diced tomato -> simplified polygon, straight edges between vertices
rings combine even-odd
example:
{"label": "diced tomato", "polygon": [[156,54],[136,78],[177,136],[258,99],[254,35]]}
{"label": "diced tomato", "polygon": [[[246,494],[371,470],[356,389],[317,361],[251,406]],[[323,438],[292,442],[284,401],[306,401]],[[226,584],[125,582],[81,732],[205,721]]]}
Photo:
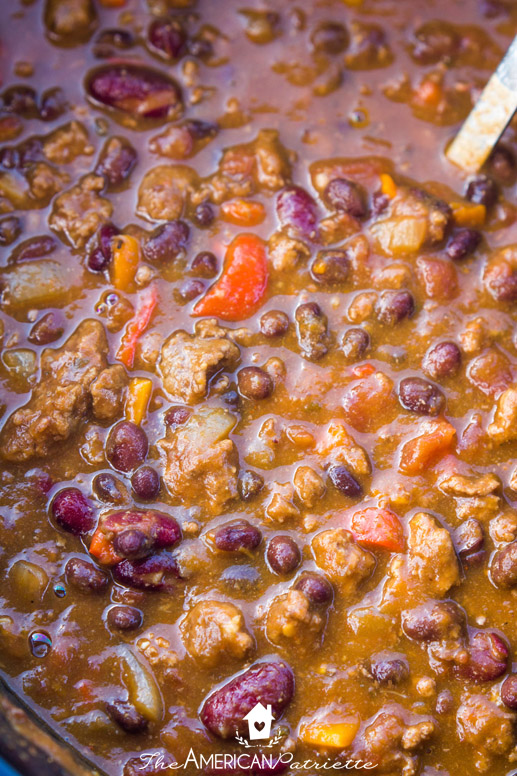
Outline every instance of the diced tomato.
{"label": "diced tomato", "polygon": [[114,565],[120,562],[123,558],[117,555],[111,543],[106,535],[102,530],[98,528],[93,535],[91,541],[89,549],[90,554],[96,558],[101,563],[105,565]]}
{"label": "diced tomato", "polygon": [[426,470],[450,449],[456,434],[454,427],[444,419],[437,419],[433,421],[426,421],[422,428],[423,433],[415,438],[406,442],[402,449],[399,468],[401,472],[411,475],[417,475]]}
{"label": "diced tomato", "polygon": [[372,364],[367,363],[365,364],[360,364],[355,366],[352,370],[353,375],[359,378],[363,377],[367,377],[373,374],[376,370]]}
{"label": "diced tomato", "polygon": [[264,221],[266,213],[264,206],[260,203],[239,198],[237,199],[228,201],[222,204],[220,211],[223,219],[228,222],[236,225],[248,227],[256,226]]}
{"label": "diced tomato", "polygon": [[157,288],[153,285],[151,285],[141,293],[138,307],[134,318],[128,322],[120,343],[116,356],[128,369],[133,367],[137,343],[139,338],[149,325],[151,318],[158,301],[158,295]]}
{"label": "diced tomato", "polygon": [[265,242],[254,234],[244,234],[236,237],[227,248],[224,267],[222,275],[209,289],[205,295],[195,306],[193,312],[194,316],[212,315],[228,321],[237,321],[247,318],[256,311],[266,292],[268,277],[268,268]]}
{"label": "diced tomato", "polygon": [[367,545],[383,548],[393,552],[402,552],[404,548],[404,538],[402,526],[396,514],[387,509],[372,507],[357,512],[353,515],[351,523],[351,530],[356,540]]}

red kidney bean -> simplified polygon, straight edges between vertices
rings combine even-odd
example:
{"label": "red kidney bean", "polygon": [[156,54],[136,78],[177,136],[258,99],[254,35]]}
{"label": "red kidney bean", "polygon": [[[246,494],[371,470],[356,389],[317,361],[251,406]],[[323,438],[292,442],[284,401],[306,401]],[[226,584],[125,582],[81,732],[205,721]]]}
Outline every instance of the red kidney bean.
{"label": "red kidney bean", "polygon": [[501,686],[501,700],[507,707],[513,710],[517,710],[517,675],[512,673],[506,677]]}
{"label": "red kidney bean", "polygon": [[508,544],[498,551],[493,555],[490,567],[490,573],[492,581],[496,587],[503,588],[510,588],[517,585],[517,540]]}
{"label": "red kidney bean", "polygon": [[399,383],[398,392],[399,400],[402,406],[406,409],[421,415],[435,416],[442,410],[445,402],[445,398],[441,392],[436,386],[422,378],[416,377],[406,377]]}
{"label": "red kidney bean", "polygon": [[47,345],[57,340],[63,335],[65,328],[65,320],[62,312],[56,310],[47,313],[33,325],[27,338],[29,342],[38,346]]}
{"label": "red kidney bean", "polygon": [[311,275],[314,281],[319,284],[329,286],[345,283],[349,277],[350,269],[350,260],[344,250],[325,250],[319,252],[316,258],[311,265]]}
{"label": "red kidney bean", "polygon": [[168,554],[158,554],[142,560],[135,560],[125,559],[113,567],[113,575],[115,580],[123,585],[141,590],[173,590],[175,581],[181,577],[176,559]]}
{"label": "red kidney bean", "polygon": [[289,326],[289,319],[286,313],[276,310],[271,310],[263,314],[260,319],[260,330],[263,335],[269,338],[273,338],[281,336],[287,333]]}
{"label": "red kidney bean", "polygon": [[468,650],[469,654],[468,662],[458,667],[459,675],[476,682],[493,681],[506,672],[509,654],[508,646],[501,636],[493,631],[477,631],[471,639]]}
{"label": "red kidney bean", "polygon": [[95,101],[105,106],[138,119],[176,119],[181,115],[183,108],[181,91],[179,85],[165,73],[157,71],[144,65],[128,63],[102,65],[96,68],[86,77],[86,91]]}
{"label": "red kidney bean", "polygon": [[464,610],[453,601],[439,601],[431,600],[412,609],[402,613],[402,629],[407,636],[415,641],[428,642],[436,641],[448,638],[451,632],[465,631],[466,619]]}
{"label": "red kidney bean", "polygon": [[120,421],[110,432],[106,444],[106,456],[108,460],[115,469],[124,472],[129,472],[133,470],[145,460],[148,450],[148,440],[145,433],[141,427],[129,421]]}
{"label": "red kidney bean", "polygon": [[247,552],[255,550],[260,544],[262,540],[262,534],[260,530],[246,520],[237,520],[225,524],[217,528],[214,533],[214,543],[218,550],[229,552]]}
{"label": "red kidney bean", "polygon": [[460,261],[474,253],[481,241],[481,233],[473,229],[464,229],[455,233],[450,239],[446,248],[446,253],[451,260]]}
{"label": "red kidney bean", "polygon": [[[159,511],[149,509],[145,510],[133,508],[132,509],[120,510],[111,513],[102,520],[101,529],[104,533],[114,537],[114,542],[120,538],[121,534],[126,534],[127,543],[133,547],[132,552],[141,552],[145,550],[147,555],[156,550],[173,547],[182,538],[181,530],[177,521],[169,515]],[[140,538],[134,535],[127,535],[131,530],[143,535],[146,542],[145,549]],[[138,543],[139,549],[135,549]],[[124,556],[124,552],[119,553]]]}
{"label": "red kidney bean", "polygon": [[415,304],[412,294],[406,290],[394,291],[396,290],[388,290],[382,294],[377,306],[377,317],[381,323],[392,326],[413,315],[415,310]]}
{"label": "red kidney bean", "polygon": [[51,503],[51,512],[54,519],[59,526],[70,533],[77,535],[89,532],[95,526],[95,518],[93,510],[89,502],[82,492],[78,488],[72,487],[67,487],[58,492],[53,499]]}
{"label": "red kidney bean", "polygon": [[105,179],[108,191],[115,189],[123,184],[129,177],[137,162],[138,157],[135,149],[127,139],[122,137],[113,136],[106,143],[102,151],[94,172]]}
{"label": "red kidney bean", "polygon": [[292,537],[284,535],[277,535],[272,538],[268,545],[266,556],[268,562],[272,570],[279,575],[286,575],[294,571],[300,564],[302,559],[300,549]]}
{"label": "red kidney bean", "polygon": [[143,615],[141,611],[134,607],[126,605],[116,605],[109,608],[106,618],[109,627],[121,631],[131,631],[139,629],[143,623]]}
{"label": "red kidney bean", "polygon": [[201,721],[210,732],[223,739],[235,736],[237,732],[244,736],[247,732],[247,723],[244,718],[259,701],[265,706],[271,705],[275,720],[279,719],[293,698],[295,685],[293,673],[287,664],[277,661],[257,663],[228,682],[210,695],[204,702],[200,712]]}
{"label": "red kidney bean", "polygon": [[482,204],[490,209],[496,202],[499,194],[497,185],[493,180],[484,175],[479,175],[470,179],[467,185],[465,195],[468,200],[476,204]]}
{"label": "red kidney bean", "polygon": [[270,376],[264,370],[259,367],[250,366],[242,369],[238,372],[237,377],[239,391],[242,396],[251,400],[261,400],[269,397],[272,393],[274,389],[274,384]]}
{"label": "red kidney bean", "polygon": [[296,581],[294,585],[294,589],[299,590],[304,593],[311,603],[319,605],[329,605],[333,599],[333,588],[330,582],[323,576],[315,572],[303,572]]}
{"label": "red kidney bean", "polygon": [[133,490],[137,497],[143,500],[148,501],[156,499],[160,490],[160,476],[156,470],[149,466],[144,466],[139,469],[132,475],[131,482]]}
{"label": "red kidney bean", "polygon": [[115,722],[127,733],[135,734],[144,732],[148,727],[149,723],[147,719],[142,716],[137,710],[134,705],[127,701],[117,699],[106,704],[106,710],[111,719]]}
{"label": "red kidney bean", "polygon": [[184,250],[187,245],[190,234],[190,230],[188,225],[184,220],[176,219],[157,227],[144,245],[143,252],[145,259],[153,263],[168,263],[174,261]]}
{"label": "red kidney bean", "polygon": [[55,251],[57,247],[57,242],[53,237],[46,235],[42,235],[27,239],[17,246],[10,258],[13,262],[22,262],[49,255]]}
{"label": "red kidney bean", "polygon": [[192,413],[192,410],[189,408],[181,406],[174,406],[169,408],[165,414],[164,421],[167,426],[172,426],[181,425],[185,423],[188,419]]}
{"label": "red kidney bean", "polygon": [[367,213],[365,190],[358,184],[347,179],[336,178],[330,181],[324,191],[322,197],[325,204],[329,209],[345,212],[357,218],[364,218]]}
{"label": "red kidney bean", "polygon": [[0,219],[0,246],[5,246],[9,245],[19,237],[22,231],[22,225],[20,219],[15,216],[7,216]]}
{"label": "red kidney bean", "polygon": [[364,329],[358,328],[351,328],[346,331],[343,337],[342,344],[342,350],[344,355],[348,362],[354,362],[360,360],[369,348],[370,344],[370,338],[368,334]]}
{"label": "red kidney bean", "polygon": [[329,21],[318,24],[312,32],[310,38],[312,46],[315,51],[331,55],[335,55],[344,51],[347,47],[349,43],[349,36],[346,27],[338,22]]}
{"label": "red kidney bean", "polygon": [[125,496],[122,484],[116,477],[109,473],[102,472],[94,477],[92,484],[92,491],[97,498],[104,502],[117,504],[123,501]]}
{"label": "red kidney bean", "polygon": [[460,367],[462,358],[460,348],[453,342],[441,342],[429,349],[425,355],[422,364],[424,372],[434,379],[438,379],[452,376],[456,374]]}
{"label": "red kidney bean", "polygon": [[238,491],[240,496],[243,501],[248,501],[255,497],[264,488],[264,477],[253,470],[246,470],[240,473],[238,483]]}
{"label": "red kidney bean", "polygon": [[187,51],[187,35],[184,29],[176,19],[163,19],[155,19],[151,24],[148,31],[148,39],[151,46],[155,51],[165,58],[171,60],[179,59]]}
{"label": "red kidney bean", "polygon": [[67,561],[64,571],[66,583],[84,592],[101,593],[108,587],[109,581],[109,577],[92,563],[81,558],[72,558]]}
{"label": "red kidney bean", "polygon": [[278,193],[276,200],[276,210],[281,226],[294,236],[309,239],[314,239],[317,234],[317,207],[315,201],[307,191],[300,187],[296,186],[288,186]]}
{"label": "red kidney bean", "polygon": [[409,665],[406,656],[401,653],[383,651],[372,655],[370,662],[370,671],[373,677],[380,685],[391,686],[397,685],[405,681],[409,678]]}
{"label": "red kidney bean", "polygon": [[345,466],[336,464],[329,467],[328,472],[329,478],[334,486],[344,495],[350,498],[357,498],[361,496],[363,492],[362,486],[355,477]]}

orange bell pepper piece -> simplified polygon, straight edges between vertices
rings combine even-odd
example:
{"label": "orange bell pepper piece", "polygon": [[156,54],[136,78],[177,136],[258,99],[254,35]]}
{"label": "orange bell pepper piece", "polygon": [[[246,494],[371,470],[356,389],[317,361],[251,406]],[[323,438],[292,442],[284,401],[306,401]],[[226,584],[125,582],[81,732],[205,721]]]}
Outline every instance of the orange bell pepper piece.
{"label": "orange bell pepper piece", "polygon": [[346,721],[340,722],[325,722],[313,721],[301,726],[299,733],[299,739],[310,746],[329,748],[343,749],[349,746],[352,742],[359,728],[359,720],[355,715],[351,715]]}
{"label": "orange bell pepper piece", "polygon": [[357,511],[353,516],[351,522],[351,530],[356,540],[362,543],[373,547],[382,548],[395,552],[402,552],[404,548],[404,538],[402,526],[396,514],[387,509],[373,507]]}
{"label": "orange bell pepper piece", "polygon": [[384,173],[380,175],[381,185],[381,189],[382,193],[389,197],[390,199],[394,199],[397,194],[397,187],[392,177],[388,173]]}
{"label": "orange bell pepper piece", "polygon": [[225,202],[221,206],[220,210],[223,220],[236,225],[248,227],[256,226],[264,221],[266,214],[264,206],[260,203],[239,198]]}
{"label": "orange bell pepper piece", "polygon": [[137,343],[140,336],[147,328],[149,324],[153,313],[158,301],[158,293],[155,285],[150,285],[140,294],[140,301],[134,319],[129,321],[123,334],[120,343],[116,356],[128,369],[133,367]]}
{"label": "orange bell pepper piece", "polygon": [[114,565],[120,562],[123,558],[117,555],[111,543],[105,533],[100,529],[98,527],[92,537],[89,549],[91,555],[104,565]]}
{"label": "orange bell pepper piece", "polygon": [[152,392],[152,381],[148,378],[141,378],[137,377],[130,380],[125,408],[126,419],[136,425],[140,425],[146,414]]}
{"label": "orange bell pepper piece", "polygon": [[122,291],[129,291],[133,285],[140,258],[140,247],[138,241],[134,237],[127,235],[116,236],[113,240],[113,256],[111,266],[111,280],[115,288]]}

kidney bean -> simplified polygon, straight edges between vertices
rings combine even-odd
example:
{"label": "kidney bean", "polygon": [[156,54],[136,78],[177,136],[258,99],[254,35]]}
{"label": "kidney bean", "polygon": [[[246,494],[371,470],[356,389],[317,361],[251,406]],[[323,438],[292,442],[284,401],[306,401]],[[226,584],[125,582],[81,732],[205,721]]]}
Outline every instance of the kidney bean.
{"label": "kidney bean", "polygon": [[109,581],[109,577],[92,563],[80,558],[70,558],[67,562],[64,570],[66,582],[84,592],[101,593],[108,587]]}
{"label": "kidney bean", "polygon": [[493,555],[490,567],[490,573],[492,581],[496,587],[503,588],[510,588],[517,585],[517,541],[513,541],[499,550]]}
{"label": "kidney bean", "polygon": [[217,528],[214,534],[214,543],[218,550],[229,552],[247,552],[255,550],[260,544],[262,540],[262,534],[260,530],[246,520],[237,520],[225,524]]}
{"label": "kidney bean", "polygon": [[350,260],[344,250],[327,250],[320,251],[311,266],[311,276],[318,284],[330,286],[346,282],[350,273]]}
{"label": "kidney bean", "polygon": [[459,261],[473,254],[481,242],[481,233],[473,229],[464,229],[456,232],[450,239],[446,248],[446,253],[451,260]]}
{"label": "kidney bean", "polygon": [[123,501],[125,496],[124,487],[118,479],[109,473],[102,472],[94,477],[92,484],[92,489],[95,496],[104,502],[117,504]]}
{"label": "kidney bean", "polygon": [[315,202],[309,193],[302,188],[297,186],[288,186],[278,193],[276,200],[276,208],[277,216],[282,227],[295,237],[299,237],[309,239],[315,239],[317,232],[317,207]]}
{"label": "kidney bean", "polygon": [[461,352],[458,346],[452,342],[441,342],[429,349],[425,355],[422,364],[424,372],[430,377],[434,379],[438,379],[452,376],[456,374],[461,364]]}
{"label": "kidney bean", "polygon": [[385,211],[388,207],[390,203],[390,198],[385,194],[380,191],[376,191],[372,194],[371,207],[371,212],[372,216],[376,217]]}
{"label": "kidney bean", "polygon": [[517,675],[512,673],[506,677],[501,686],[501,700],[507,707],[513,710],[517,710]]}
{"label": "kidney bean", "polygon": [[109,608],[106,619],[109,627],[121,631],[131,631],[139,629],[143,623],[143,615],[141,611],[135,607],[124,605],[116,605]]}
{"label": "kidney bean", "polygon": [[20,235],[22,231],[22,225],[20,219],[15,216],[7,216],[0,219],[0,246],[6,246],[12,244]]}
{"label": "kidney bean", "polygon": [[198,253],[192,262],[191,269],[197,276],[205,278],[214,278],[218,271],[218,264],[216,256],[210,251],[203,251]]}
{"label": "kidney bean", "polygon": [[142,560],[135,560],[125,559],[113,567],[113,575],[116,581],[123,585],[141,590],[172,590],[174,586],[174,581],[181,577],[176,559],[168,554],[158,554]]}
{"label": "kidney bean", "polygon": [[168,426],[175,426],[184,424],[188,419],[192,413],[192,410],[190,408],[181,406],[173,406],[166,411],[164,418],[165,424]]}
{"label": "kidney bean", "polygon": [[324,356],[328,351],[328,347],[327,318],[319,305],[315,302],[309,302],[298,306],[295,312],[295,316],[298,342],[303,353],[307,358],[314,360],[318,360]]}
{"label": "kidney bean", "polygon": [[431,600],[408,611],[402,612],[402,629],[409,638],[422,642],[430,642],[448,638],[451,631],[460,632],[465,631],[466,620],[464,610],[453,601],[437,601]]}
{"label": "kidney bean", "polygon": [[269,338],[273,338],[281,336],[287,333],[289,326],[289,319],[286,313],[276,310],[271,310],[263,314],[260,319],[260,330],[263,335]]}
{"label": "kidney bean", "polygon": [[148,720],[141,715],[137,710],[134,705],[127,701],[117,699],[106,704],[106,710],[111,719],[115,722],[127,733],[135,734],[145,732],[148,727]]}
{"label": "kidney bean", "polygon": [[345,26],[337,22],[330,21],[318,24],[312,32],[310,37],[311,43],[315,51],[331,55],[335,55],[344,51],[347,47],[349,43],[349,36]]}
{"label": "kidney bean", "polygon": [[149,261],[160,264],[170,262],[177,258],[184,250],[188,242],[190,234],[190,230],[186,222],[179,219],[168,222],[158,227],[151,235],[144,245],[143,250],[144,257]]}
{"label": "kidney bean", "polygon": [[415,310],[415,304],[412,294],[406,290],[386,290],[381,296],[376,309],[378,319],[381,323],[392,326],[413,315]]}
{"label": "kidney bean", "polygon": [[101,65],[89,73],[86,80],[86,91],[96,102],[136,119],[176,119],[181,115],[183,108],[180,86],[166,74],[143,65],[127,63]]}
{"label": "kidney bean", "polygon": [[302,559],[300,549],[292,537],[284,535],[277,535],[272,538],[268,545],[266,556],[268,562],[272,570],[279,575],[287,575],[294,571],[300,564]]}
{"label": "kidney bean", "polygon": [[63,334],[65,329],[64,322],[64,315],[58,310],[48,312],[33,325],[27,338],[30,343],[41,346],[50,344],[60,338]]}
{"label": "kidney bean", "polygon": [[264,477],[253,470],[245,470],[240,473],[238,483],[238,489],[240,497],[244,501],[249,501],[260,493],[264,486]]}
{"label": "kidney bean", "polygon": [[126,138],[114,136],[107,141],[102,150],[97,164],[95,169],[95,173],[105,178],[108,191],[115,189],[123,184],[129,177],[137,162],[138,157],[135,149]]}
{"label": "kidney bean", "polygon": [[354,362],[360,360],[370,346],[370,338],[368,334],[364,329],[358,328],[351,328],[346,331],[343,337],[342,344],[342,351],[348,362]]}
{"label": "kidney bean", "polygon": [[187,51],[187,34],[179,22],[175,19],[155,19],[151,24],[148,31],[148,39],[151,47],[166,59],[175,60],[180,58]]}
{"label": "kidney bean", "polygon": [[422,378],[416,377],[406,377],[399,383],[398,392],[399,400],[402,406],[408,410],[418,414],[434,416],[440,413],[443,408],[445,400],[444,396],[436,386]]}
{"label": "kidney bean", "polygon": [[[100,531],[109,536],[113,536],[114,548],[117,542],[121,541],[120,554],[123,558],[128,550],[128,557],[147,555],[156,550],[171,547],[181,540],[181,530],[176,520],[169,515],[156,510],[131,508],[131,509],[113,511],[101,521]],[[145,541],[137,534],[142,534]],[[130,535],[131,530],[137,533]]]}
{"label": "kidney bean", "polygon": [[370,663],[370,671],[373,677],[379,684],[389,686],[394,686],[406,681],[409,677],[409,665],[406,656],[401,653],[383,651],[372,656]]}
{"label": "kidney bean", "polygon": [[89,501],[79,489],[74,487],[67,487],[58,492],[53,499],[51,503],[51,513],[54,519],[59,526],[70,533],[77,535],[89,532],[94,527],[95,521],[95,517]]}
{"label": "kidney bean", "polygon": [[124,472],[129,472],[135,469],[145,460],[148,450],[148,440],[145,433],[141,427],[129,421],[120,421],[111,430],[106,443],[106,456],[108,460],[115,469]]}
{"label": "kidney bean", "polygon": [[502,675],[507,669],[509,650],[507,645],[501,636],[493,631],[477,631],[469,642],[469,658],[468,662],[459,666],[458,671],[459,675],[476,682],[493,681]]}
{"label": "kidney bean", "polygon": [[184,281],[180,287],[178,294],[180,298],[183,302],[189,302],[203,294],[205,290],[205,286],[201,280],[191,278]]}
{"label": "kidney bean", "polygon": [[345,466],[336,464],[329,467],[328,472],[329,478],[336,489],[340,491],[344,495],[351,498],[357,498],[361,496],[363,492],[362,486],[355,477]]}
{"label": "kidney bean", "polygon": [[38,118],[37,96],[36,91],[31,87],[27,85],[13,85],[4,91],[2,96],[3,100],[3,107],[5,111],[27,118]]}
{"label": "kidney bean", "polygon": [[504,185],[514,185],[517,174],[517,165],[515,157],[512,151],[506,145],[498,144],[493,151],[489,158],[488,162],[491,174],[496,178]]}
{"label": "kidney bean", "polygon": [[106,259],[99,247],[95,247],[89,254],[87,260],[87,266],[90,271],[95,272],[102,272],[108,268],[110,261]]}
{"label": "kidney bean", "polygon": [[322,198],[326,206],[330,209],[345,212],[352,216],[360,219],[365,217],[367,213],[366,200],[366,193],[362,186],[350,180],[341,178],[335,178],[328,183],[323,193]]}
{"label": "kidney bean", "polygon": [[106,260],[111,261],[113,253],[113,241],[114,237],[118,236],[119,232],[118,228],[112,222],[107,222],[102,225],[99,230],[97,235],[99,248]]}
{"label": "kidney bean", "polygon": [[272,394],[274,387],[272,379],[264,370],[259,367],[250,366],[244,368],[239,371],[237,376],[239,392],[243,397],[253,400],[261,400],[267,398]]}
{"label": "kidney bean", "polygon": [[330,582],[323,576],[315,572],[304,572],[296,581],[293,588],[304,593],[311,603],[319,605],[329,605],[333,599],[333,588]]}
{"label": "kidney bean", "polygon": [[48,235],[41,235],[25,240],[17,246],[10,258],[10,261],[17,262],[27,261],[49,255],[55,251],[57,247],[57,241],[52,237]]}
{"label": "kidney bean", "polygon": [[474,518],[469,518],[458,527],[455,533],[456,543],[458,554],[464,563],[470,564],[478,562],[484,557],[484,552],[482,552],[484,544],[484,538],[483,529],[479,521]]}
{"label": "kidney bean", "polygon": [[197,226],[201,228],[208,228],[213,222],[215,218],[215,214],[212,207],[208,201],[204,201],[196,206],[194,214],[194,220]]}
{"label": "kidney bean", "polygon": [[156,470],[149,466],[144,466],[137,470],[131,477],[131,484],[134,492],[138,498],[148,501],[156,499],[160,490],[160,476]]}
{"label": "kidney bean", "polygon": [[201,721],[210,732],[223,739],[235,736],[236,732],[242,735],[247,733],[247,723],[244,718],[259,701],[265,706],[271,705],[275,720],[279,719],[293,698],[294,692],[294,676],[289,666],[285,662],[258,662],[228,682],[210,695],[204,702],[200,712]]}
{"label": "kidney bean", "polygon": [[468,200],[476,204],[484,204],[489,210],[496,202],[499,194],[497,185],[493,180],[484,175],[479,175],[470,179],[466,188],[465,195]]}
{"label": "kidney bean", "polygon": [[41,97],[39,109],[39,118],[43,121],[48,122],[56,120],[66,112],[68,105],[62,89],[58,88],[53,88],[45,91]]}
{"label": "kidney bean", "polygon": [[114,535],[113,542],[113,548],[118,556],[135,560],[144,558],[150,555],[153,547],[153,543],[150,537],[137,528],[129,528]]}

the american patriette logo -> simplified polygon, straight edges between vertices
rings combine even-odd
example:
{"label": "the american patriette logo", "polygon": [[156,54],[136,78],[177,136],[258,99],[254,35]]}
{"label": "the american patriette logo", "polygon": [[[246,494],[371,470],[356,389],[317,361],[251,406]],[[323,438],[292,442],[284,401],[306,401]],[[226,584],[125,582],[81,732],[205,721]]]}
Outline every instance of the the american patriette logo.
{"label": "the american patriette logo", "polygon": [[271,711],[271,705],[264,707],[262,703],[258,702],[255,706],[243,719],[248,722],[249,736],[250,740],[268,739],[270,737],[271,727],[274,717]]}

